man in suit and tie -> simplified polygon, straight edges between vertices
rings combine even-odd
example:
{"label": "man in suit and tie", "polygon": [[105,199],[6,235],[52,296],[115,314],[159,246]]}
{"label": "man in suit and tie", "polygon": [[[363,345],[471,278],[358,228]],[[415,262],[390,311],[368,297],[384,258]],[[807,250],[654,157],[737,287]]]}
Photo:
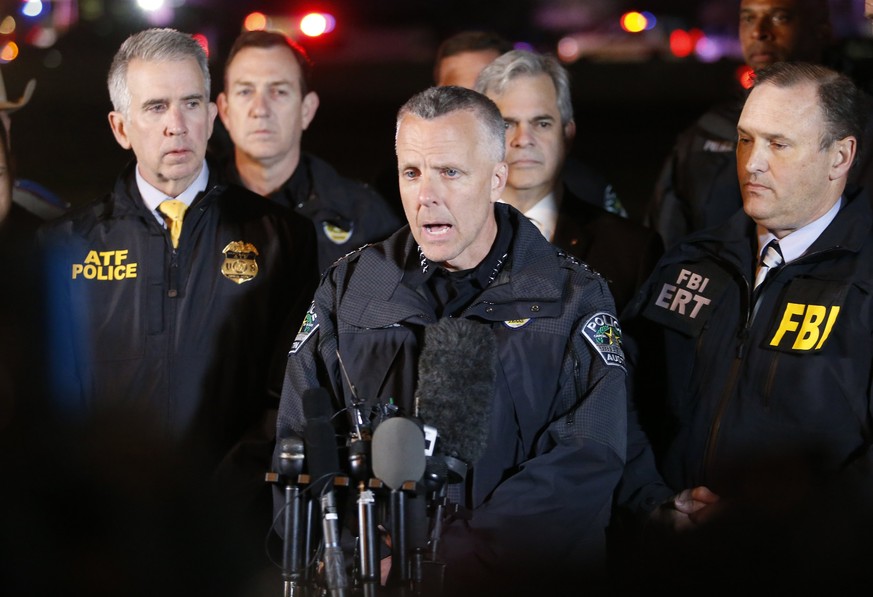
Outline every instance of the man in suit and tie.
{"label": "man in suit and tie", "polygon": [[509,167],[508,180],[502,199],[520,210],[538,226],[545,237],[563,250],[584,262],[607,279],[619,314],[645,279],[663,252],[663,244],[656,233],[633,221],[616,215],[570,192],[560,176],[569,147],[576,133],[568,74],[554,56],[523,50],[512,50],[495,59],[479,75],[475,88],[497,103],[506,124],[506,148]]}

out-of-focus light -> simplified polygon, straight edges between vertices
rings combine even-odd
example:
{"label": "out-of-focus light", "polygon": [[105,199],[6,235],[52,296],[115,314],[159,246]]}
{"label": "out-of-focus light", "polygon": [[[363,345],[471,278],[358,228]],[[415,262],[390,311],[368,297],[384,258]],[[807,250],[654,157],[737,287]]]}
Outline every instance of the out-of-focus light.
{"label": "out-of-focus light", "polygon": [[142,11],[151,12],[156,11],[160,9],[164,6],[164,0],[137,0],[137,4]]}
{"label": "out-of-focus light", "polygon": [[335,20],[333,16],[327,13],[310,13],[301,18],[299,27],[301,32],[308,37],[317,37],[334,30],[335,24]]}
{"label": "out-of-focus light", "polygon": [[6,16],[0,23],[0,34],[6,35],[10,34],[14,32],[16,27],[16,23],[14,17],[10,16]]}
{"label": "out-of-focus light", "polygon": [[684,58],[690,55],[694,52],[698,42],[704,37],[703,31],[695,28],[688,31],[677,29],[671,32],[669,40],[670,49],[674,56],[680,58]]}
{"label": "out-of-focus light", "polygon": [[657,23],[657,19],[653,13],[646,11],[642,11],[640,14],[646,19],[646,23],[645,30],[650,30],[654,28]]}
{"label": "out-of-focus light", "polygon": [[45,49],[51,47],[57,42],[58,36],[57,30],[51,27],[40,27],[34,31],[31,42],[34,46]]}
{"label": "out-of-focus light", "polygon": [[557,43],[557,54],[560,59],[565,62],[573,62],[578,59],[581,52],[581,49],[577,40],[571,37],[564,37]]}
{"label": "out-of-focus light", "polygon": [[17,57],[19,53],[19,47],[15,42],[11,41],[5,44],[0,51],[0,62],[5,63],[11,62]]}
{"label": "out-of-focus light", "polygon": [[747,65],[740,65],[735,72],[735,77],[744,89],[750,89],[754,82],[754,71]]}
{"label": "out-of-focus light", "polygon": [[87,20],[96,20],[104,14],[104,8],[103,3],[98,0],[81,0],[78,5],[79,7],[79,13],[82,19]]}
{"label": "out-of-focus light", "polygon": [[41,14],[43,7],[41,0],[27,0],[24,4],[21,11],[25,16],[31,17],[35,17]]}
{"label": "out-of-focus light", "polygon": [[260,12],[253,12],[245,17],[243,26],[246,31],[257,31],[266,29],[267,23],[267,16]]}
{"label": "out-of-focus light", "polygon": [[53,49],[47,52],[43,60],[43,65],[47,68],[57,68],[61,65],[62,61],[62,54],[57,49]]}
{"label": "out-of-focus light", "polygon": [[620,26],[626,31],[632,33],[638,33],[647,29],[647,20],[643,13],[632,11],[623,14],[620,19]]}
{"label": "out-of-focus light", "polygon": [[682,58],[689,56],[694,49],[694,45],[688,32],[680,29],[676,29],[670,33],[669,43],[670,49],[673,55],[677,57]]}
{"label": "out-of-focus light", "polygon": [[209,55],[209,43],[207,38],[204,34],[196,33],[191,36],[203,49],[208,58]]}
{"label": "out-of-focus light", "polygon": [[718,60],[723,55],[719,46],[714,40],[704,36],[699,39],[695,45],[695,52],[702,62],[713,62]]}

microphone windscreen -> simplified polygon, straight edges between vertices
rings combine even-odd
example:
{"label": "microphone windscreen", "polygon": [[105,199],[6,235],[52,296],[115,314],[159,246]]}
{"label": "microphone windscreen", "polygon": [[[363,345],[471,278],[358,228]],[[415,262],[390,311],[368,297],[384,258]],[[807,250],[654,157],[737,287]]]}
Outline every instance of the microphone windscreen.
{"label": "microphone windscreen", "polygon": [[371,442],[373,474],[391,489],[398,489],[407,481],[420,481],[425,470],[426,462],[423,430],[412,420],[400,417],[392,417],[382,422],[374,431]]}
{"label": "microphone windscreen", "polygon": [[296,435],[292,436],[280,439],[279,444],[280,448],[279,453],[279,473],[287,478],[291,479],[295,478],[302,473],[305,461],[304,454],[304,439]]}
{"label": "microphone windscreen", "polygon": [[417,393],[419,406],[418,415],[424,422],[437,428],[440,452],[471,464],[478,460],[487,445],[496,375],[497,346],[495,337],[489,326],[467,319],[446,318],[425,328],[423,347],[419,359],[419,372]]}
{"label": "microphone windscreen", "polygon": [[306,417],[306,422],[304,430],[305,455],[309,473],[312,478],[315,491],[319,492],[328,481],[327,476],[340,473],[338,450],[335,430],[331,421],[332,409],[330,396],[324,388],[307,389],[302,396],[304,413]]}

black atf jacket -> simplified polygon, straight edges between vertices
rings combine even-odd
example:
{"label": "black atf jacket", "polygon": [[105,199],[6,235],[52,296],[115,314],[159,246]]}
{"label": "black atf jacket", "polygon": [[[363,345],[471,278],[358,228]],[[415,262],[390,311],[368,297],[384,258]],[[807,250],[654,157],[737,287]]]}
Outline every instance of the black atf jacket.
{"label": "black atf jacket", "polygon": [[186,212],[179,247],[174,251],[167,231],[144,204],[137,188],[132,165],[123,173],[110,194],[46,224],[39,234],[47,250],[53,329],[51,370],[56,406],[67,414],[78,415],[116,406],[153,418],[160,434],[173,441],[191,441],[208,452],[210,461],[217,462],[251,425],[255,425],[267,409],[276,407],[284,358],[317,282],[315,243],[309,222],[240,187],[216,184],[212,167],[208,187]]}

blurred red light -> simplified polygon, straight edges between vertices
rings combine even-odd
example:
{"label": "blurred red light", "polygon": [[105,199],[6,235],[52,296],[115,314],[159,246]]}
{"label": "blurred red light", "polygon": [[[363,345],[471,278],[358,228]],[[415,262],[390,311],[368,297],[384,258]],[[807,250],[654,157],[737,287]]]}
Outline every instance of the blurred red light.
{"label": "blurred red light", "polygon": [[325,13],[309,13],[301,18],[299,24],[300,31],[305,35],[309,37],[317,37],[330,32],[335,28],[335,19],[331,14]]}
{"label": "blurred red light", "polygon": [[687,57],[694,51],[695,41],[688,32],[680,29],[677,29],[671,32],[669,41],[670,49],[674,56],[681,58]]}
{"label": "blurred red light", "polygon": [[749,89],[753,86],[754,80],[754,71],[747,65],[743,65],[738,67],[735,73],[736,78],[744,89]]}
{"label": "blurred red light", "polygon": [[199,43],[208,57],[209,55],[209,45],[208,40],[205,35],[200,33],[192,34],[192,38]]}

